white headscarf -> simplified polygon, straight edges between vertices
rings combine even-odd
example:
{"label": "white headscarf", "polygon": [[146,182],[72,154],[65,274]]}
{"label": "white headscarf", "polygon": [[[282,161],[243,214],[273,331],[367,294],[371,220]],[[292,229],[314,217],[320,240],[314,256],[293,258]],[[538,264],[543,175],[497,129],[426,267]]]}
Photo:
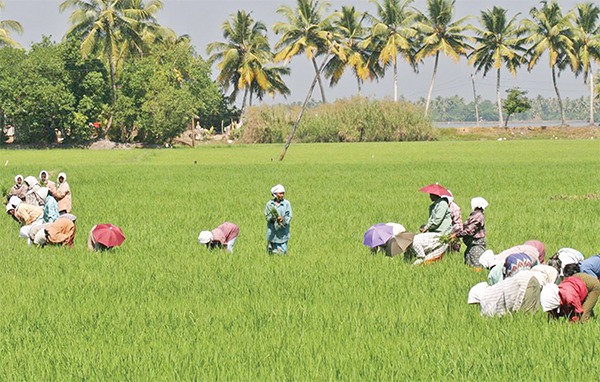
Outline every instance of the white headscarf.
{"label": "white headscarf", "polygon": [[[60,172],[57,178],[57,179],[59,183],[59,184],[66,181],[67,179],[66,174],[64,172]],[[61,183],[60,178],[63,177],[63,181]]]}
{"label": "white headscarf", "polygon": [[42,175],[45,174],[46,174],[46,183],[49,179],[49,175],[47,171],[46,170],[42,170],[39,175],[39,180],[41,183],[42,179]]}
{"label": "white headscarf", "polygon": [[213,240],[213,235],[211,231],[201,231],[198,237],[199,243],[202,244],[207,244]]}
{"label": "white headscarf", "polygon": [[49,192],[49,188],[45,187],[40,187],[36,192],[39,197],[43,200],[46,200],[47,197]]}
{"label": "white headscarf", "polygon": [[273,196],[276,196],[277,193],[285,193],[285,189],[283,185],[279,184],[275,185],[277,186],[272,187],[270,191]]}
{"label": "white headscarf", "polygon": [[553,267],[546,265],[541,264],[533,267],[531,271],[536,278],[539,282],[542,287],[546,284],[551,283],[555,283],[558,276],[558,271]]}
{"label": "white headscarf", "polygon": [[24,179],[25,184],[26,182],[28,186],[28,187],[32,187],[38,184],[38,183],[37,179],[33,176],[29,176]]}
{"label": "white headscarf", "polygon": [[488,269],[489,269],[496,265],[496,262],[494,258],[494,252],[491,250],[486,250],[480,257],[479,262],[482,266]]}
{"label": "white headscarf", "polygon": [[584,260],[583,255],[578,251],[574,249],[570,248],[563,248],[558,251],[558,257],[561,262],[561,268],[564,269],[566,265],[571,264],[577,264]]}
{"label": "white headscarf", "polygon": [[18,207],[22,201],[19,197],[15,196],[12,196],[9,201],[6,207],[7,211],[7,212]]}
{"label": "white headscarf", "polygon": [[484,198],[480,197],[476,197],[471,200],[471,204],[472,210],[475,210],[476,208],[480,208],[484,210],[486,209],[489,204],[488,203]]}
{"label": "white headscarf", "polygon": [[481,282],[472,287],[468,295],[468,304],[477,304],[481,302],[481,298],[482,298],[485,291],[489,286],[486,282]]}
{"label": "white headscarf", "polygon": [[393,232],[394,236],[398,235],[398,234],[406,231],[405,227],[403,225],[396,223],[393,223],[391,222],[386,224],[386,225],[394,227],[393,228]]}
{"label": "white headscarf", "polygon": [[22,182],[24,180],[23,176],[19,174],[20,175],[16,175],[15,178],[15,184],[17,184],[19,179],[21,179]]}
{"label": "white headscarf", "polygon": [[540,296],[540,300],[544,313],[555,309],[559,307],[561,302],[559,294],[559,289],[557,285],[553,283],[547,283],[542,289]]}
{"label": "white headscarf", "polygon": [[449,190],[447,190],[450,195],[446,195],[440,196],[443,198],[447,200],[449,205],[451,203],[452,203],[454,199],[452,192]]}

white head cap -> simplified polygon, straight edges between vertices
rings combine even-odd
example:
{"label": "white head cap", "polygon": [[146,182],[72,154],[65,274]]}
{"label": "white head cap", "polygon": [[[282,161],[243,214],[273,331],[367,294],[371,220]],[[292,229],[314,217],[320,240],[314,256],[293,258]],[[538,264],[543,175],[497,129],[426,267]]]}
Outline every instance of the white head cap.
{"label": "white head cap", "polygon": [[557,285],[552,283],[547,283],[542,289],[540,296],[540,301],[544,312],[547,312],[557,308],[560,306],[560,302],[559,289]]}
{"label": "white head cap", "polygon": [[30,187],[34,186],[39,183],[38,182],[37,179],[33,176],[29,176],[25,178],[24,181]]}
{"label": "white head cap", "polygon": [[480,257],[479,262],[482,266],[488,269],[489,269],[496,265],[496,262],[494,258],[494,252],[491,250],[486,250]]}
{"label": "white head cap", "polygon": [[480,197],[476,197],[471,200],[471,204],[472,210],[475,210],[477,208],[486,209],[489,204],[488,203],[484,198]]}
{"label": "white head cap", "polygon": [[210,243],[213,239],[213,235],[211,231],[203,231],[199,233],[198,239],[200,244],[206,244]]}
{"label": "white head cap", "polygon": [[272,187],[270,191],[273,196],[274,196],[278,193],[285,193],[285,189],[283,185],[279,184],[273,187]]}
{"label": "white head cap", "polygon": [[486,282],[481,282],[472,287],[468,295],[468,304],[476,304],[480,303],[484,292],[489,286]]}
{"label": "white head cap", "polygon": [[6,207],[7,211],[7,212],[18,207],[22,201],[19,197],[15,196],[12,196],[9,201]]}
{"label": "white head cap", "polygon": [[401,233],[406,231],[405,227],[403,225],[396,223],[394,223],[391,222],[386,224],[386,225],[394,227],[393,228],[393,235],[395,236]]}
{"label": "white head cap", "polygon": [[63,172],[59,173],[59,174],[57,178],[58,181],[62,183],[60,180],[61,176],[63,178],[63,182],[66,181],[67,177],[65,173]]}
{"label": "white head cap", "polygon": [[543,285],[550,283],[554,283],[558,277],[558,271],[553,267],[544,264],[540,264],[533,267],[531,270],[535,278],[536,277],[542,287]]}
{"label": "white head cap", "polygon": [[563,248],[558,251],[558,257],[560,260],[562,269],[569,264],[576,264],[584,260],[583,255],[578,251],[572,248]]}
{"label": "white head cap", "polygon": [[45,187],[40,187],[36,192],[39,197],[43,199],[41,200],[46,200],[47,197],[49,192],[49,188]]}
{"label": "white head cap", "polygon": [[447,190],[450,195],[449,196],[447,195],[443,195],[442,198],[444,198],[449,202],[447,203],[452,203],[454,199],[452,192],[449,190]]}
{"label": "white head cap", "polygon": [[42,170],[39,175],[39,179],[41,182],[42,178],[42,175],[45,174],[46,176],[46,180],[48,180],[48,172],[46,170]]}
{"label": "white head cap", "polygon": [[18,183],[19,178],[22,182],[24,180],[23,176],[19,174],[20,175],[16,175],[15,178],[15,183]]}

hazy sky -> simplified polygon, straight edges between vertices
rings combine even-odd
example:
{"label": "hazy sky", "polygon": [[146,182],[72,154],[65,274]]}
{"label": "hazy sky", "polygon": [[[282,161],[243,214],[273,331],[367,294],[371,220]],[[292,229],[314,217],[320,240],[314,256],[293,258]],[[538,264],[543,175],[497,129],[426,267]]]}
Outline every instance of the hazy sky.
{"label": "hazy sky", "polygon": [[[220,25],[233,13],[240,9],[252,12],[255,20],[260,20],[269,26],[280,19],[276,12],[279,5],[293,5],[296,1],[286,0],[163,0],[164,8],[159,15],[159,23],[174,29],[179,34],[189,34],[198,52],[206,58],[206,44],[222,39]],[[41,35],[50,35],[56,40],[60,40],[68,28],[69,11],[61,14],[57,11],[61,0],[5,0],[6,8],[0,15],[0,19],[12,19],[21,22],[25,30],[22,36],[14,35],[15,39],[25,46],[41,40]],[[470,75],[472,70],[463,59],[458,63],[442,57],[433,95],[447,96],[457,94],[470,101],[473,97]],[[506,71],[502,71],[502,89],[517,86],[529,91],[530,95],[554,96],[554,92],[547,58],[543,58],[531,73],[522,68],[516,78]],[[426,96],[433,68],[433,57],[421,65],[417,75],[403,61],[399,66],[399,93],[412,100]],[[511,15],[517,12],[527,15],[530,9],[540,3],[536,0],[456,0],[457,17],[473,14],[478,15],[480,10],[496,5],[506,7]],[[299,56],[291,62],[292,75],[285,79],[292,92],[287,101],[298,101],[303,100],[314,75],[314,69],[305,57]],[[562,96],[573,98],[588,94],[581,78],[576,78],[566,70],[558,80]],[[393,96],[393,74],[391,69],[386,77],[377,82],[364,84],[363,95],[381,98]],[[348,71],[337,87],[325,89],[328,100],[347,97],[357,93],[356,82]],[[495,74],[490,73],[485,79],[479,74],[476,79],[477,92],[485,98],[493,99],[495,95]],[[343,5],[354,5],[358,10],[375,12],[374,5],[365,0],[333,0],[331,10],[339,9]],[[577,1],[569,0],[558,0],[564,8],[573,8]],[[414,6],[425,11],[426,0],[417,0]],[[312,98],[321,99],[317,88]],[[286,102],[279,95],[274,102]],[[276,37],[271,33],[271,43],[275,43]],[[216,68],[212,75],[216,77]]]}

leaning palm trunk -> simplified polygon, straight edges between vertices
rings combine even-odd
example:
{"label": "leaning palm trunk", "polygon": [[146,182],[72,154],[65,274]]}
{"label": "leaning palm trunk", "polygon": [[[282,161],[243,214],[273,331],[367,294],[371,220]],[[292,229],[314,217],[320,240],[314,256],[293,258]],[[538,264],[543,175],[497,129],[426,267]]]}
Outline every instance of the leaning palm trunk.
{"label": "leaning palm trunk", "polygon": [[594,109],[594,103],[595,97],[594,90],[594,78],[592,70],[590,66],[589,71],[589,78],[588,78],[590,90],[590,126],[594,126],[595,125],[594,114],[595,110]]}
{"label": "leaning palm trunk", "polygon": [[287,150],[291,143],[294,137],[296,131],[309,101],[311,97],[317,82],[329,56],[330,51],[328,51],[324,60],[321,65],[317,70],[315,77],[312,82],[307,95],[290,134],[287,140],[283,151],[279,159],[282,162],[286,154]]}
{"label": "leaning palm trunk", "polygon": [[398,59],[394,58],[394,102],[397,102],[398,100],[398,84],[397,65],[397,60]]}
{"label": "leaning palm trunk", "polygon": [[[323,103],[326,103],[326,100],[324,88],[321,77],[320,72],[321,74],[321,71],[317,65],[315,58],[313,57],[311,60],[313,64],[316,74],[319,85]],[[324,60],[325,63],[328,60]]]}
{"label": "leaning palm trunk", "polygon": [[558,101],[561,114],[561,118],[562,126],[566,126],[566,118],[564,109],[562,101],[559,90],[557,85],[556,80],[555,66],[552,66],[552,76],[554,88],[557,96]]}
{"label": "leaning palm trunk", "polygon": [[248,94],[248,88],[246,88],[244,94],[244,95],[240,112],[240,116],[239,121],[240,123],[242,121],[242,117],[245,110],[246,103]]}
{"label": "leaning palm trunk", "polygon": [[425,115],[428,115],[432,94],[436,76],[438,66],[439,58],[439,50],[436,54],[435,59],[434,69],[432,78],[428,94],[425,111]]}
{"label": "leaning palm trunk", "polygon": [[358,96],[361,97],[362,97],[362,93],[361,78],[357,75],[356,75],[358,91]]}
{"label": "leaning palm trunk", "polygon": [[502,98],[501,97],[500,88],[501,70],[499,67],[497,70],[497,82],[496,86],[497,98],[497,103],[499,118],[499,127],[503,127],[503,124],[506,128],[508,124],[504,125],[503,116]]}

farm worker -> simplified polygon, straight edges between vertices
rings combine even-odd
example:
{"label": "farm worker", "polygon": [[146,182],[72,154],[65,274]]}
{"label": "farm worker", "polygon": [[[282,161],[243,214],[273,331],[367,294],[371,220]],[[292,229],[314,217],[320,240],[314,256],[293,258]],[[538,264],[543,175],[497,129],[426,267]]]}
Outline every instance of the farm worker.
{"label": "farm worker", "polygon": [[239,228],[236,224],[229,222],[224,222],[212,231],[201,231],[198,238],[200,244],[206,244],[208,248],[213,248],[217,247],[221,248],[225,246],[230,253],[233,253],[234,244],[239,234]]}
{"label": "farm worker", "polygon": [[58,187],[55,196],[58,202],[59,212],[62,216],[62,214],[70,213],[72,208],[72,204],[71,191],[69,185],[66,181],[66,174],[62,171],[58,176]]}
{"label": "farm worker", "polygon": [[537,249],[539,257],[538,258],[539,264],[544,264],[545,262],[545,245],[543,242],[536,240],[529,240],[524,243],[524,245],[534,246]]}
{"label": "farm worker", "polygon": [[[463,221],[461,212],[461,208],[455,203],[453,195],[450,190],[448,190],[449,196],[444,195],[443,197],[448,201],[449,207],[452,223],[452,227],[451,232],[457,232],[463,229]],[[451,250],[456,251],[460,251],[460,242],[456,242],[452,245]]]}
{"label": "farm worker", "polygon": [[425,264],[433,262],[441,259],[448,248],[448,244],[443,243],[440,241],[441,235],[428,233],[422,233],[414,236],[413,241],[408,250],[409,255],[412,254],[416,255],[417,259],[415,260],[414,265],[425,263]]}
{"label": "farm worker", "polygon": [[12,196],[7,205],[7,213],[12,216],[18,222],[23,225],[20,229],[19,236],[28,239],[30,230],[34,226],[43,223],[43,208],[38,206],[34,206],[24,203],[17,196]]}
{"label": "farm worker", "polygon": [[582,261],[580,264],[579,263],[581,272],[600,279],[600,253]]}
{"label": "farm worker", "polygon": [[24,179],[22,175],[17,175],[15,178],[15,185],[9,190],[8,195],[9,198],[13,196],[15,196],[21,199],[21,200],[25,200],[27,190],[27,186],[23,183]]}
{"label": "farm worker", "polygon": [[49,188],[51,193],[54,194],[56,193],[56,186],[55,182],[51,181],[49,178],[48,172],[44,170],[42,170],[39,175],[39,182],[41,186],[47,187]]}
{"label": "farm worker", "polygon": [[9,214],[13,219],[19,223],[22,223],[20,219],[16,216],[16,210],[18,206],[22,203],[22,200],[17,196],[11,196],[6,206],[7,214]]}
{"label": "farm worker", "polygon": [[27,186],[26,196],[25,199],[25,203],[30,205],[37,206],[44,206],[44,201],[38,197],[36,191],[41,187],[38,183],[37,179],[33,176],[29,176],[24,179],[24,181]]}
{"label": "farm worker", "polygon": [[515,312],[520,310],[533,313],[539,309],[540,305],[540,295],[542,286],[551,281],[545,273],[541,272],[535,274],[531,271],[524,271],[513,277],[506,279],[497,284],[490,286],[484,282],[478,284],[473,287],[469,293],[468,300],[468,304],[479,304],[481,308],[481,315],[491,317],[496,316],[501,317],[505,314]]}
{"label": "farm worker", "polygon": [[271,193],[274,198],[268,201],[265,207],[265,217],[267,221],[267,229],[266,233],[267,245],[267,251],[271,254],[287,254],[287,246],[290,236],[290,225],[292,217],[292,210],[290,202],[284,198],[285,194],[285,189],[281,183],[271,188]]}
{"label": "farm worker", "polygon": [[72,247],[75,234],[75,226],[73,220],[66,218],[60,218],[44,229],[39,231],[36,235],[34,240],[35,244],[42,246],[48,244],[67,246],[67,245]]}
{"label": "farm worker", "polygon": [[450,212],[448,201],[447,199],[435,194],[429,194],[432,203],[429,208],[429,218],[426,224],[421,227],[421,233],[436,233],[442,235],[449,234],[452,228],[452,218]]}
{"label": "farm worker", "polygon": [[58,205],[57,201],[52,195],[48,187],[43,187],[38,189],[37,193],[40,198],[45,201],[43,212],[43,217],[44,223],[52,223],[59,218]]}
{"label": "farm worker", "polygon": [[448,200],[438,195],[433,194],[429,194],[432,203],[429,208],[429,217],[427,223],[420,228],[421,234],[415,235],[411,247],[417,258],[414,264],[429,263],[441,259],[448,248],[448,244],[445,244],[440,241],[441,236],[448,234],[452,228],[452,220],[449,207]]}
{"label": "farm worker", "polygon": [[464,263],[474,267],[481,267],[479,259],[486,250],[487,246],[486,235],[484,210],[488,207],[488,203],[484,198],[476,197],[471,200],[472,211],[463,228],[450,235],[454,237],[462,238],[467,247],[464,254]]}
{"label": "farm worker", "polygon": [[554,318],[563,317],[567,317],[571,322],[580,321],[586,321],[593,317],[593,309],[600,295],[600,283],[597,278],[583,273],[577,273],[564,279],[558,286],[550,284],[545,287],[542,292],[541,298],[543,310],[550,313]]}
{"label": "farm worker", "polygon": [[572,264],[578,264],[585,260],[582,253],[572,248],[561,248],[552,258],[553,260],[558,259],[560,262],[561,270],[565,271],[564,270],[567,265]]}

